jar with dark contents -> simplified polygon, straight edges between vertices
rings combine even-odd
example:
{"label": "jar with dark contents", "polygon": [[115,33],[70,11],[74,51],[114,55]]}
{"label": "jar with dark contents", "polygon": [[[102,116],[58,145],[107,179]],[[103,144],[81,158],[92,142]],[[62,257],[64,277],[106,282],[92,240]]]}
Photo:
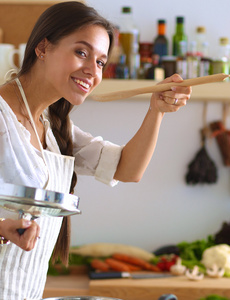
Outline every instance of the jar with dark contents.
{"label": "jar with dark contents", "polygon": [[165,77],[169,77],[177,72],[176,64],[178,63],[176,63],[177,59],[176,56],[162,56],[162,66],[164,69],[165,73]]}

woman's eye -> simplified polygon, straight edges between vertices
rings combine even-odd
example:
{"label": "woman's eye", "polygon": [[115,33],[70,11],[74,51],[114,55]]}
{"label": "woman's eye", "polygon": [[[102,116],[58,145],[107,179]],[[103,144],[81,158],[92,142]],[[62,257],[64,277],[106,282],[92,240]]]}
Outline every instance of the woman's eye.
{"label": "woman's eye", "polygon": [[100,60],[97,62],[99,66],[103,68],[105,66],[105,62]]}
{"label": "woman's eye", "polygon": [[84,57],[86,57],[86,53],[85,52],[81,50],[77,50],[76,53],[81,56]]}

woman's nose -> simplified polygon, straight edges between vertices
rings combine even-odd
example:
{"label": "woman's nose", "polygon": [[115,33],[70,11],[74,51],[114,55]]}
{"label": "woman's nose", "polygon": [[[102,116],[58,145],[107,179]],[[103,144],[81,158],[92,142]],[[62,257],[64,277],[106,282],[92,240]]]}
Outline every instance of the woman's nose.
{"label": "woman's nose", "polygon": [[92,77],[96,77],[97,75],[98,70],[97,63],[98,62],[92,61],[91,61],[84,67],[84,71],[86,74],[90,74]]}

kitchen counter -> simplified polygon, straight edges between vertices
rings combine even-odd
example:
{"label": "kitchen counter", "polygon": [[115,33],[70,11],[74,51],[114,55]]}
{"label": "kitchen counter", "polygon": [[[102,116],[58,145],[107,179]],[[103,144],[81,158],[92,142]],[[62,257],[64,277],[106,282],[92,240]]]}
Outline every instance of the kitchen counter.
{"label": "kitchen counter", "polygon": [[157,300],[161,295],[170,293],[175,294],[178,298],[178,300],[197,300],[205,296],[216,294],[230,298],[230,278],[225,278],[215,279],[206,277],[200,281],[190,281],[184,276],[169,278],[147,279],[119,279],[97,280],[89,280],[86,272],[77,274],[62,276],[48,276],[44,294],[43,297],[74,296],[79,296],[86,295],[112,297],[127,300]]}

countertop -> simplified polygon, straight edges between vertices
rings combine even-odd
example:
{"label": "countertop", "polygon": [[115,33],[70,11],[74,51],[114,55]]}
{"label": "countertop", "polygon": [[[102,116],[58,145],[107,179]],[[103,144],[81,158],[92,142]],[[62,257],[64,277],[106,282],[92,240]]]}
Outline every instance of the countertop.
{"label": "countertop", "polygon": [[54,276],[48,276],[43,298],[47,297],[72,296],[80,296],[84,295],[99,296],[112,297],[125,300],[156,300],[163,294],[171,293],[176,295],[179,300],[198,300],[203,297],[213,294],[216,294],[230,298],[230,278],[223,278],[215,279],[207,277],[200,281],[192,281],[183,276],[179,276],[167,278],[147,279],[118,279],[96,280],[89,280],[87,273],[84,269],[83,271],[72,275]]}

